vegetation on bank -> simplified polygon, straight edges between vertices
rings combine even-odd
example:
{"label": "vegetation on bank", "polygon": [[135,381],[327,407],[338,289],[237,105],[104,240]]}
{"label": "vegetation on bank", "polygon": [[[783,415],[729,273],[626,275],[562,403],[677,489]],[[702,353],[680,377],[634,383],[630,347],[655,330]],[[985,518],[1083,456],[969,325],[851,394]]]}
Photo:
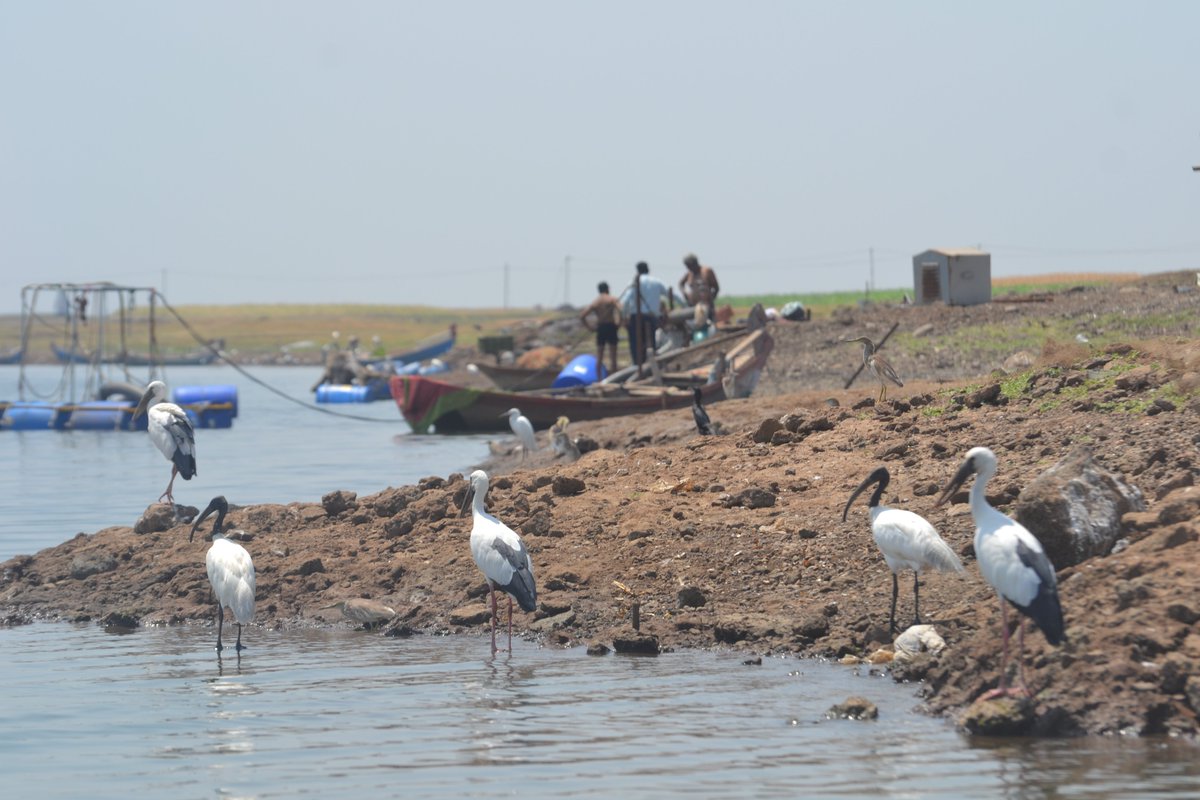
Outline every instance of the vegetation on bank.
{"label": "vegetation on bank", "polygon": [[[344,341],[356,335],[364,348],[371,350],[373,337],[377,337],[384,352],[402,351],[457,324],[461,344],[473,345],[478,337],[505,333],[515,327],[565,314],[540,308],[500,309],[463,309],[365,304],[243,304],[223,306],[179,306],[175,308],[193,331],[178,322],[169,310],[159,307],[155,318],[155,335],[160,348],[167,353],[182,353],[198,348],[197,339],[223,339],[228,349],[243,354],[314,353],[338,331]],[[798,299],[818,318],[832,315],[837,308],[854,305],[865,299],[875,303],[899,303],[909,290],[898,288],[869,292],[837,292],[723,296],[722,301],[731,305],[740,316],[757,303],[777,308]],[[982,326],[970,334],[973,346],[985,346],[996,350],[1035,349],[1049,337],[1074,338],[1079,324],[1064,318],[1049,328],[1039,324]],[[1128,274],[1080,274],[994,280],[996,297],[1058,291],[1075,287],[1127,282],[1140,276]],[[1153,334],[1157,329],[1172,329],[1179,320],[1130,317],[1120,314],[1108,314],[1089,323],[1112,340]],[[31,329],[31,351],[49,358],[51,342],[65,346],[71,338],[64,319],[45,313]],[[150,336],[147,310],[141,307],[128,317],[126,336],[130,351],[144,350]],[[888,346],[897,349],[962,346],[962,331],[955,340],[925,339],[918,342],[908,332],[897,332]],[[16,347],[21,341],[20,315],[0,315],[0,348]],[[91,351],[96,345],[96,325],[80,327],[80,348]],[[116,351],[111,338],[104,350]],[[108,336],[114,336],[114,326],[109,326]]]}

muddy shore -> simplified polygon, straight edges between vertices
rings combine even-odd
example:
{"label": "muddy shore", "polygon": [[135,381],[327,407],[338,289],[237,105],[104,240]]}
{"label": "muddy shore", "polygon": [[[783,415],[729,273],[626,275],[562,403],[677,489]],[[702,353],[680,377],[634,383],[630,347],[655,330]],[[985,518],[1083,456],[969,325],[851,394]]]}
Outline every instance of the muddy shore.
{"label": "muddy shore", "polygon": [[[1196,296],[1173,294],[1169,286],[1144,286],[1058,296],[1045,302],[955,309],[862,308],[821,324],[776,325],[776,350],[756,397],[717,404],[708,410],[724,435],[698,437],[688,410],[570,425],[572,434],[597,446],[570,464],[543,448],[523,465],[498,442],[488,509],[521,533],[531,550],[539,591],[537,612],[517,615],[516,628],[550,646],[634,639],[629,617],[637,604],[642,636],[661,647],[724,648],[845,660],[872,658],[899,679],[918,681],[930,711],[953,716],[974,730],[1047,734],[1120,733],[1197,735],[1200,701],[1200,489],[1200,346],[1194,338]],[[459,515],[467,482],[457,473],[360,497],[333,487],[322,503],[235,507],[230,522],[242,530],[258,572],[257,624],[277,628],[348,623],[321,606],[354,596],[381,599],[400,613],[384,632],[393,635],[486,631],[485,587],[467,546],[471,517]],[[1117,513],[1117,546],[1058,570],[1069,643],[1053,648],[1032,628],[1025,640],[1031,700],[982,709],[973,701],[998,683],[1000,607],[973,560],[973,523],[962,492],[940,509],[933,503],[970,446],[991,446],[1000,464],[987,492],[992,503],[1012,514],[1033,479],[1085,447],[1097,466],[1137,491],[1140,505]],[[152,507],[125,527],[112,527],[0,565],[0,603],[9,625],[35,619],[92,620],[106,625],[211,624],[212,608],[202,559],[209,542]],[[965,573],[921,576],[921,612],[947,645],[902,665],[887,662],[891,576],[871,537],[865,497],[841,517],[851,491],[880,464],[892,473],[884,503],[924,515],[963,560]],[[992,372],[1006,354],[934,345],[936,337],[1040,315],[1091,325],[1112,310],[1143,319],[1174,320],[1120,342],[1049,341],[1008,373]],[[887,353],[907,383],[876,405],[877,384],[867,378],[842,390],[859,352],[837,338],[861,332],[878,338],[895,320],[907,334],[927,324],[935,330]],[[899,619],[912,618],[912,579],[900,578]],[[1161,315],[1158,304],[1192,313]]]}

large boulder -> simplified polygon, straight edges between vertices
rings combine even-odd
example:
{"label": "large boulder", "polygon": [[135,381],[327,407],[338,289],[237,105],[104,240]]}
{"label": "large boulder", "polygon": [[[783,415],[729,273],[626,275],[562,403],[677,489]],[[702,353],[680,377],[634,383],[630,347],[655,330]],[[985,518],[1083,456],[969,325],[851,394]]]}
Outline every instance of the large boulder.
{"label": "large boulder", "polygon": [[1121,535],[1121,516],[1127,512],[1143,510],[1142,492],[1096,462],[1089,448],[1079,447],[1027,485],[1017,499],[1014,517],[1041,541],[1048,557],[1057,569],[1077,564],[1090,557],[1108,553]]}

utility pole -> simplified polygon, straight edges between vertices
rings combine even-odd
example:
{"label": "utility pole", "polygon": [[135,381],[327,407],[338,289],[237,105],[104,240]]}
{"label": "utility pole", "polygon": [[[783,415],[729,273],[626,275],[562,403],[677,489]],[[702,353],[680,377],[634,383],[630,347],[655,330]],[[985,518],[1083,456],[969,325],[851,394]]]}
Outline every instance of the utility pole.
{"label": "utility pole", "polygon": [[871,291],[875,291],[875,266],[874,249],[872,246],[869,250],[869,287]]}
{"label": "utility pole", "polygon": [[570,272],[571,256],[567,255],[564,260],[564,305],[570,305]]}
{"label": "utility pole", "polygon": [[507,310],[509,307],[509,293],[510,271],[510,266],[508,262],[505,262],[503,266],[503,308]]}

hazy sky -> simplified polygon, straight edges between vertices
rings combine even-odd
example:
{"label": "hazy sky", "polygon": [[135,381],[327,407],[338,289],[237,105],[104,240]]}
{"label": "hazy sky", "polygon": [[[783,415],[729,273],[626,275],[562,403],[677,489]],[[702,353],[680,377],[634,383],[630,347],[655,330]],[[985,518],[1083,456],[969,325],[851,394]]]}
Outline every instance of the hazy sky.
{"label": "hazy sky", "polygon": [[863,288],[873,246],[877,287],[910,286],[912,254],[931,246],[979,246],[992,251],[994,276],[1063,271],[1151,271],[1200,266],[1200,106],[1200,2],[523,2],[0,2],[0,312],[18,311],[20,286],[31,282],[102,280],[163,287],[172,304],[342,301],[501,306],[508,263],[510,305],[587,303],[598,279],[624,286],[642,258],[658,276],[676,281],[687,250],[715,267],[727,294]]}

